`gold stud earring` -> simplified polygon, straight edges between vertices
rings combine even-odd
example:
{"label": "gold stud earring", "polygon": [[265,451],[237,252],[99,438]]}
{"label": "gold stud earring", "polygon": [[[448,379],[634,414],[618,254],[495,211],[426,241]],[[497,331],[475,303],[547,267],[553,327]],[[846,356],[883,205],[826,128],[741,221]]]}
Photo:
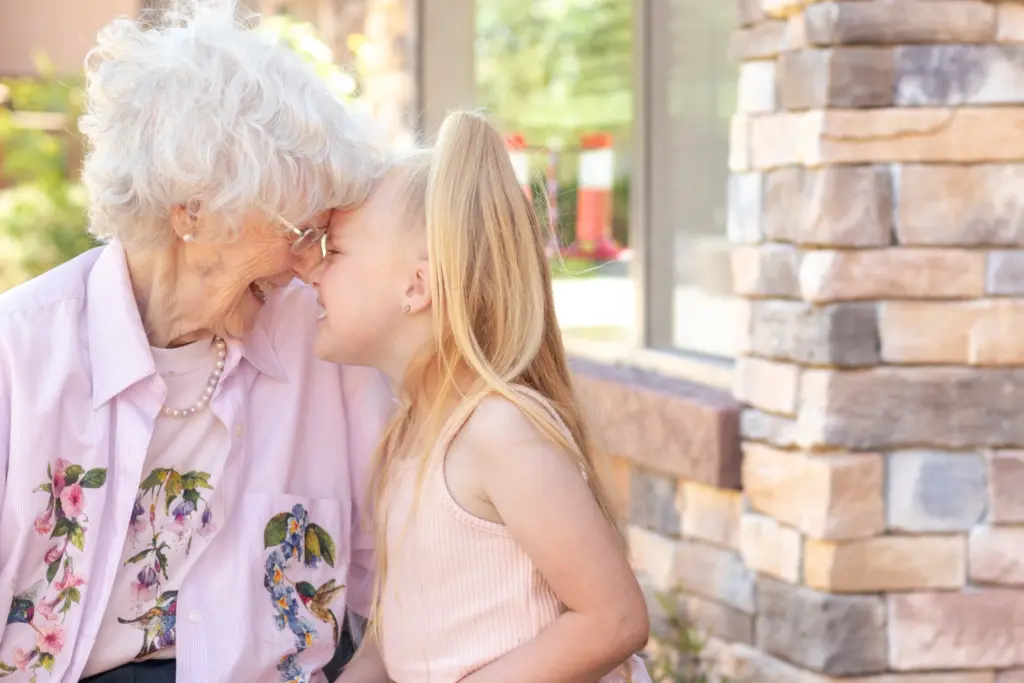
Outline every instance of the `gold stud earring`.
{"label": "gold stud earring", "polygon": [[404,304],[402,308],[403,312],[407,314],[411,312],[411,305],[407,303],[405,304]]}

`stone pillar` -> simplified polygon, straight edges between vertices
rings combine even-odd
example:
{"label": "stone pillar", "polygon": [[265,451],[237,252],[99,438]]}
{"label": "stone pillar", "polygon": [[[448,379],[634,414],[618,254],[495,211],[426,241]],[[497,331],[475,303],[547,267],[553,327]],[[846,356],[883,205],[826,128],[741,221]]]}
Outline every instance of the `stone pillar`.
{"label": "stone pillar", "polygon": [[733,646],[730,673],[742,680],[817,683],[845,677],[880,683],[1020,683],[1024,680],[1024,3],[971,0],[740,0],[742,23],[732,49],[740,62],[738,112],[733,120],[729,203],[736,292],[749,301],[743,356],[736,363],[734,394],[747,408],[742,416],[744,513],[740,531],[740,551],[757,578],[753,646]]}

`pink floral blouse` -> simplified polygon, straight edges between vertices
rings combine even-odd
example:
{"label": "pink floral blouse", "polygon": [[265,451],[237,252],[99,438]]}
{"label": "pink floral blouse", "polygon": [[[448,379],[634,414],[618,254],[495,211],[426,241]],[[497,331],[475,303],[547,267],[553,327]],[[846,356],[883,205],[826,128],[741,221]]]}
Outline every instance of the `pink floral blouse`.
{"label": "pink floral blouse", "polygon": [[[209,409],[228,427],[227,453],[216,489],[225,517],[207,525],[200,514],[189,516],[209,541],[176,590],[158,596],[146,622],[129,634],[176,647],[177,679],[184,683],[314,681],[335,650],[333,622],[343,619],[346,607],[365,616],[371,593],[373,542],[364,511],[368,459],[394,403],[386,383],[376,371],[325,364],[311,355],[318,308],[312,290],[297,283],[271,294],[249,336],[229,341],[224,372]],[[204,492],[204,483],[167,467],[162,482],[144,482],[143,466],[165,390],[154,364],[131,290],[122,247],[114,241],[0,296],[0,608],[9,614],[0,624],[0,679],[72,683],[79,680],[94,645],[130,529],[138,522],[139,491],[158,484],[167,505],[184,507]]]}

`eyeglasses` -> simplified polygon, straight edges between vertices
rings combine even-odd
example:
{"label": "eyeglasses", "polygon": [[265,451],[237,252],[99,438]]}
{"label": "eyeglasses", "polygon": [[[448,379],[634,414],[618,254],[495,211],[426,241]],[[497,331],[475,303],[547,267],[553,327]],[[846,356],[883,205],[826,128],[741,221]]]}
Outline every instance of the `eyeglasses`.
{"label": "eyeglasses", "polygon": [[319,243],[321,250],[321,256],[325,256],[325,241],[327,228],[317,226],[302,228],[296,226],[281,217],[277,217],[280,222],[295,236],[291,244],[291,252],[296,255],[303,253],[315,244]]}

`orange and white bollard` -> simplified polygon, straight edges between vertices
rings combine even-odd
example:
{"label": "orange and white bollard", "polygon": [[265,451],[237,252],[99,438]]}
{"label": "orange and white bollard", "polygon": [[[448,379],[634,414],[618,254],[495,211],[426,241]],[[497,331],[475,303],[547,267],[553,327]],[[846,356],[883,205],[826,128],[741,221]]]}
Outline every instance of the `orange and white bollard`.
{"label": "orange and white bollard", "polygon": [[530,184],[530,175],[529,158],[524,137],[520,134],[507,135],[505,139],[511,163],[516,176],[527,197],[532,200],[532,192]]}
{"label": "orange and white bollard", "polygon": [[581,142],[582,148],[579,159],[577,192],[576,253],[601,261],[615,260],[622,250],[612,239],[612,206],[614,175],[614,154],[611,134],[595,133],[584,136]]}

